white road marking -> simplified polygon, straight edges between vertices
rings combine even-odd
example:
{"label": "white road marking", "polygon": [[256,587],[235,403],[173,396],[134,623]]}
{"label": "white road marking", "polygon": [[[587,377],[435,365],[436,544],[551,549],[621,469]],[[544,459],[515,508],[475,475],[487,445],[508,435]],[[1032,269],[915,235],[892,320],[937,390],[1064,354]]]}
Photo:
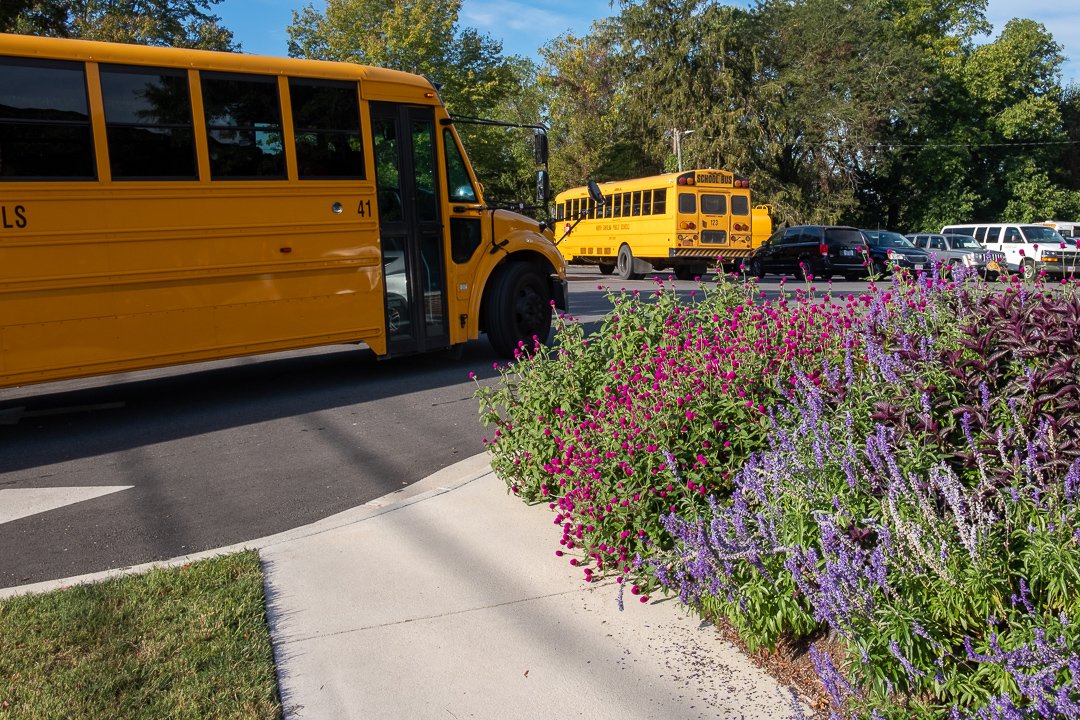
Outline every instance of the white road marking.
{"label": "white road marking", "polygon": [[134,486],[88,486],[82,487],[24,488],[0,490],[0,525],[31,515],[55,509],[123,490],[129,489]]}

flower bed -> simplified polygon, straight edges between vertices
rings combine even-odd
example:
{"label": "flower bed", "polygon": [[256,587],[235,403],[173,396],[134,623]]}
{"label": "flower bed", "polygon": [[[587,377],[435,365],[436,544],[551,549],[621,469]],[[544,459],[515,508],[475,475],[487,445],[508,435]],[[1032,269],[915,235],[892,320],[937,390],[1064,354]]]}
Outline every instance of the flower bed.
{"label": "flower bed", "polygon": [[1080,304],[1074,283],[1058,289],[899,277],[891,288],[840,298],[800,291],[767,303],[753,286],[724,279],[683,302],[663,286],[650,298],[619,294],[599,333],[586,339],[580,327],[564,318],[551,353],[523,353],[496,385],[478,391],[485,420],[497,426],[490,444],[493,467],[524,500],[551,504],[561,549],[590,581],[610,572],[644,600],[660,586],[708,616],[727,618],[750,648],[828,634],[831,652],[810,651],[835,714],[865,717],[955,717],[1076,716],[1080,701],[1080,633],[1072,623],[1080,616],[1080,532],[1076,532],[1080,468]]}

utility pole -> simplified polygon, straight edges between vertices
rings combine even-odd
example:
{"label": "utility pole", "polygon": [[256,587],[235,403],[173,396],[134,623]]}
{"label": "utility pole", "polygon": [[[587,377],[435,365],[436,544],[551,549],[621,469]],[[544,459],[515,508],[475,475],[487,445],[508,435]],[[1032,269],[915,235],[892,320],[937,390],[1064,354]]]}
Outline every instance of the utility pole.
{"label": "utility pole", "polygon": [[677,164],[678,170],[680,173],[683,169],[681,150],[681,138],[686,135],[693,133],[694,130],[679,131],[677,128],[673,128],[673,146],[677,159]]}

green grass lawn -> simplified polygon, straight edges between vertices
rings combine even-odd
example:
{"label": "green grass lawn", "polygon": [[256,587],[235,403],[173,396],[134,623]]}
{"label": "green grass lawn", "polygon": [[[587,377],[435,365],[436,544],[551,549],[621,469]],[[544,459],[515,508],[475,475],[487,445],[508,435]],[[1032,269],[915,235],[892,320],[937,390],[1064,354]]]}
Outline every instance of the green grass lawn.
{"label": "green grass lawn", "polygon": [[257,554],[252,551],[98,583],[0,601],[0,718],[249,718],[281,718],[272,652],[266,620],[261,571]]}

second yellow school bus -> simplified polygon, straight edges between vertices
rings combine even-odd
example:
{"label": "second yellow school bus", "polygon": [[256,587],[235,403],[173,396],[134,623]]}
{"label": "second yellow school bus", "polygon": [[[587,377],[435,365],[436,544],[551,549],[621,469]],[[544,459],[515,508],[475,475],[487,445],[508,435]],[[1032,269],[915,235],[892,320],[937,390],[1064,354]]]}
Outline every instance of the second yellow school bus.
{"label": "second yellow school bus", "polygon": [[768,205],[751,205],[749,180],[724,170],[698,169],[690,171],[599,184],[606,203],[598,207],[585,186],[569,189],[556,196],[555,217],[560,230],[559,250],[570,265],[596,265],[603,274],[617,273],[621,279],[632,279],[650,271],[671,268],[679,279],[687,279],[705,274],[719,260],[726,264],[747,256],[772,233]]}
{"label": "second yellow school bus", "polygon": [[0,34],[0,387],[336,343],[365,343],[380,357],[454,347],[485,332],[500,355],[512,354],[518,343],[547,338],[553,305],[566,306],[565,265],[549,228],[527,217],[487,206],[453,123],[430,81],[407,73],[350,64]]}

